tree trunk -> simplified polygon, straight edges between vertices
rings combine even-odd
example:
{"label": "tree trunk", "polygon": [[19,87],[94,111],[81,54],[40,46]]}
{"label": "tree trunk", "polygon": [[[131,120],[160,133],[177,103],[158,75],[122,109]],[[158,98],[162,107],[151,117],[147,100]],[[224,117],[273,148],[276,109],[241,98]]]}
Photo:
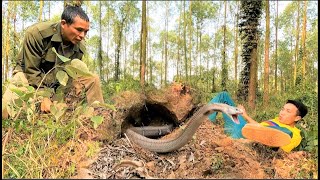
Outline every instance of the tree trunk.
{"label": "tree trunk", "polygon": [[306,82],[306,65],[307,57],[306,59],[307,54],[306,49],[306,33],[307,17],[307,1],[305,0],[304,3],[304,10],[303,21],[302,38],[302,49],[303,53],[302,64],[302,74],[303,84],[303,88],[305,88]]}
{"label": "tree trunk", "polygon": [[237,95],[239,101],[246,101],[249,96],[249,106],[254,108],[254,101],[256,94],[256,90],[255,92],[256,87],[257,55],[257,51],[259,36],[258,32],[259,32],[258,28],[260,18],[262,13],[261,9],[262,5],[262,1],[250,0],[252,1],[241,1],[241,20],[239,24],[239,30],[243,45],[242,52],[241,56],[244,63],[243,69],[241,73],[241,80],[239,83],[239,87]]}
{"label": "tree trunk", "polygon": [[99,16],[99,32],[100,36],[99,41],[98,54],[99,70],[100,80],[102,81],[104,80],[103,73],[104,75],[103,70],[103,66],[102,51],[102,22],[101,24],[102,18],[101,5],[101,1],[99,1],[99,13],[100,11]]}
{"label": "tree trunk", "polygon": [[117,26],[118,30],[116,31],[118,32],[116,40],[115,58],[115,69],[114,80],[117,81],[119,80],[120,76],[120,55],[123,32],[125,24],[126,19],[128,14],[124,14],[124,15]]}
{"label": "tree trunk", "polygon": [[[5,15],[5,11],[2,11],[2,26],[4,26],[4,21],[5,23],[4,19]],[[2,82],[6,81],[4,79],[4,66],[2,65],[2,72],[1,70],[2,74]],[[2,53],[2,64],[6,64],[5,63],[5,53]],[[7,40],[4,38],[7,38],[5,34],[2,38],[2,44],[5,44],[5,40]],[[2,52],[5,52],[6,48],[5,50],[6,46],[2,46]]]}
{"label": "tree trunk", "polygon": [[49,21],[51,18],[51,3],[52,2],[48,1],[48,13]]}
{"label": "tree trunk", "polygon": [[165,22],[165,61],[164,74],[165,72],[164,77],[164,84],[167,85],[167,74],[168,68],[167,70],[168,64],[168,25],[169,7],[169,3],[170,2],[166,1],[166,7]]}
{"label": "tree trunk", "polygon": [[269,0],[266,0],[266,32],[265,43],[264,60],[265,58],[264,67],[264,85],[263,102],[263,106],[265,107],[268,105],[269,101],[269,52],[270,34],[270,19],[269,4]]}
{"label": "tree trunk", "polygon": [[108,21],[107,30],[107,51],[106,49],[107,53],[106,51],[107,60],[106,67],[107,65],[106,70],[107,70],[106,75],[106,81],[110,80],[109,79],[109,72],[110,74],[109,67],[110,60],[109,55],[109,46],[110,40],[109,42],[110,36],[110,11],[109,13],[110,9],[110,3],[109,1],[105,2],[107,3],[107,17]]}
{"label": "tree trunk", "polygon": [[[117,46],[116,44],[115,55],[115,75],[114,80],[117,81],[119,80],[120,72],[120,54],[121,44],[122,34],[122,30],[120,30],[118,35]],[[121,27],[120,27],[121,29],[123,28]]]}
{"label": "tree trunk", "polygon": [[16,59],[17,57],[17,44],[19,44],[19,41],[17,40],[18,36],[17,38],[16,25],[17,19],[16,15],[17,11],[17,5],[16,3],[18,2],[14,1],[13,4],[14,2],[14,7],[13,20],[14,24],[13,22],[13,36],[14,34],[13,41],[13,58]]}
{"label": "tree trunk", "polygon": [[294,81],[294,86],[296,86],[297,82],[297,65],[298,61],[299,49],[299,20],[300,12],[299,14],[300,8],[300,2],[298,1],[296,2],[298,6],[297,9],[297,13],[296,30],[296,43],[295,48],[294,65],[294,76],[293,83]]}
{"label": "tree trunk", "polygon": [[38,18],[38,22],[41,22],[42,20],[42,15],[43,11],[44,1],[42,0],[40,0],[39,14]]}
{"label": "tree trunk", "polygon": [[[189,1],[190,4],[189,5],[190,21],[188,25],[189,25],[189,76],[191,77],[191,71],[192,67],[191,63],[192,59],[192,32],[193,34],[192,27],[192,17],[191,19],[192,15],[192,1]],[[189,82],[190,84],[190,80],[191,78],[189,78]]]}
{"label": "tree trunk", "polygon": [[126,75],[127,73],[126,74],[127,67],[126,69],[127,65],[127,44],[129,44],[125,42],[127,42],[126,39],[128,33],[127,29],[124,30],[123,43],[124,48],[123,61],[123,78],[126,79]]}
{"label": "tree trunk", "polygon": [[160,63],[160,75],[161,79],[160,77],[160,83],[162,87],[163,84],[163,78],[164,80],[163,75],[163,60],[165,55],[164,54],[164,44],[162,44],[161,53],[162,58],[161,56],[162,61]]}
{"label": "tree trunk", "polygon": [[64,7],[69,6],[76,6],[81,7],[82,3],[83,5],[83,0],[64,0]]}
{"label": "tree trunk", "polygon": [[9,59],[10,47],[11,49],[10,44],[10,38],[9,34],[11,33],[9,33],[10,27],[10,19],[11,13],[10,11],[11,7],[11,3],[14,3],[12,2],[8,2],[7,10],[7,14],[6,31],[6,44],[5,61],[5,67],[4,80],[5,82],[8,78],[9,72]]}
{"label": "tree trunk", "polygon": [[193,74],[196,75],[197,75],[197,70],[196,72],[198,65],[199,50],[200,52],[199,47],[199,31],[198,18],[196,24],[196,50],[195,54],[196,56],[195,61],[194,70]]}
{"label": "tree trunk", "polygon": [[277,73],[278,53],[278,0],[275,2],[277,2],[276,5],[276,13],[275,28],[275,75],[274,79],[275,77],[275,82],[274,86],[275,94],[277,91],[278,86],[277,83],[278,82]]}
{"label": "tree trunk", "polygon": [[237,12],[235,16],[236,16],[235,27],[235,51],[234,49],[235,55],[234,53],[235,59],[235,67],[234,65],[235,71],[235,80],[236,84],[238,83],[237,80],[238,79],[237,76],[238,72],[237,69],[238,71],[237,65],[238,67],[238,26],[239,10],[239,3],[240,2],[236,1],[237,8]]}
{"label": "tree trunk", "polygon": [[201,24],[200,23],[198,31],[199,33],[199,42],[198,46],[199,44],[198,48],[199,46],[199,52],[198,50],[199,54],[199,77],[203,78],[202,77],[202,72],[201,68],[202,62],[201,64],[202,60],[202,46],[201,48],[202,40],[202,34],[201,30],[202,32],[201,28]]}
{"label": "tree trunk", "polygon": [[[177,39],[178,37],[177,48],[178,54],[177,54],[176,73],[176,80],[180,80],[180,73],[179,75],[180,71],[179,67],[180,61],[180,40],[181,34],[180,36],[181,32],[181,17],[179,17],[178,30],[178,35]],[[182,10],[182,8],[180,11],[180,16],[182,13],[181,14]]]}
{"label": "tree trunk", "polygon": [[256,90],[257,88],[257,71],[258,67],[257,62],[257,48],[254,48],[252,51],[251,58],[250,71],[249,88],[248,101],[248,105],[250,109],[255,109]]}
{"label": "tree trunk", "polygon": [[226,65],[227,67],[226,56],[226,15],[227,7],[227,3],[228,2],[224,1],[224,6],[225,4],[224,11],[224,17],[223,34],[223,42],[222,59],[222,69],[221,74],[222,72],[221,76],[222,80],[221,78],[221,87],[223,91],[227,91],[226,82],[228,77],[227,76],[227,69]]}
{"label": "tree trunk", "polygon": [[[147,35],[148,39],[147,44],[148,53],[147,54],[147,63],[149,66],[148,71],[149,69],[149,80],[150,84],[153,84],[153,67],[152,52],[153,48],[152,50],[152,45],[150,35],[150,31],[147,31]],[[147,4],[146,3],[147,19],[149,16],[149,9],[148,2],[146,2]],[[150,25],[148,20],[146,23],[147,27],[147,29],[150,29]]]}
{"label": "tree trunk", "polygon": [[211,93],[215,93],[217,90],[216,91],[215,80],[215,70],[216,69],[212,68],[212,86]]}
{"label": "tree trunk", "polygon": [[142,15],[141,32],[141,42],[140,59],[140,83],[143,90],[145,86],[145,74],[146,52],[146,48],[147,32],[146,7],[146,0],[143,0],[142,3]]}
{"label": "tree trunk", "polygon": [[131,74],[132,72],[132,77],[134,77],[135,67],[136,63],[135,62],[135,54],[134,41],[135,33],[134,28],[132,28],[133,32],[132,33],[132,59],[133,63],[132,67],[132,71]]}
{"label": "tree trunk", "polygon": [[185,78],[188,83],[188,67],[187,52],[187,46],[186,31],[187,31],[186,29],[187,25],[186,16],[186,9],[185,11],[186,4],[186,0],[184,0],[183,6],[184,10],[184,28],[183,32],[184,44],[184,57],[185,73]]}

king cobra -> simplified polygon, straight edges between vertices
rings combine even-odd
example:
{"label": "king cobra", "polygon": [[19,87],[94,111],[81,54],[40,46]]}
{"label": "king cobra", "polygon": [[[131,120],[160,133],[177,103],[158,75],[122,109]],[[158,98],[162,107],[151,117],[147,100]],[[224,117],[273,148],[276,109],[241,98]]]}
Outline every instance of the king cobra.
{"label": "king cobra", "polygon": [[155,152],[162,153],[171,152],[180,148],[187,144],[195,133],[198,128],[207,117],[209,115],[214,112],[222,112],[226,114],[237,124],[239,124],[238,115],[243,112],[238,108],[221,103],[214,103],[212,104],[208,104],[202,107],[190,118],[186,124],[179,129],[176,135],[170,138],[166,139],[154,139],[148,138],[130,129],[130,128],[126,130],[126,134],[128,138],[136,144],[145,149]]}

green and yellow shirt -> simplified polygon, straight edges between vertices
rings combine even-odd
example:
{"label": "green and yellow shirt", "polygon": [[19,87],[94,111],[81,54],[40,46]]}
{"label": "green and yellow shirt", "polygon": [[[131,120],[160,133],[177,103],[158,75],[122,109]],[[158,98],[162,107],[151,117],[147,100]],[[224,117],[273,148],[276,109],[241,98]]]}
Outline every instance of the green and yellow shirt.
{"label": "green and yellow shirt", "polygon": [[262,122],[260,124],[264,126],[272,127],[276,129],[278,129],[290,135],[291,139],[290,144],[280,147],[280,148],[286,152],[289,152],[296,147],[301,143],[302,138],[300,134],[300,130],[298,128],[289,126],[289,125],[284,124],[280,122],[278,117],[274,118],[274,119]]}

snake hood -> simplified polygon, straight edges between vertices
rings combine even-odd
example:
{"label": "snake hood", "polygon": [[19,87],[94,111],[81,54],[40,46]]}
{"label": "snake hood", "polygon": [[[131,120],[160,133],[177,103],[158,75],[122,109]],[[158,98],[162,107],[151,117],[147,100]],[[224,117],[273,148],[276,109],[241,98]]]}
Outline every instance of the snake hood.
{"label": "snake hood", "polygon": [[203,114],[208,115],[214,112],[220,112],[224,113],[231,118],[234,123],[239,124],[240,124],[238,117],[238,115],[242,114],[243,112],[242,110],[236,107],[228,105],[229,104],[219,103],[213,103],[205,106],[205,108],[208,110]]}

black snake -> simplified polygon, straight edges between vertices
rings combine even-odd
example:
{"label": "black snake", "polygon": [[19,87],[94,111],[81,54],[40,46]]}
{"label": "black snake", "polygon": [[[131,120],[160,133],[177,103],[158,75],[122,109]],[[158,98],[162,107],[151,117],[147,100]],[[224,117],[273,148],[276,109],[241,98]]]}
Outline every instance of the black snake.
{"label": "black snake", "polygon": [[235,123],[239,124],[239,120],[238,120],[237,116],[243,112],[238,108],[221,103],[214,103],[212,104],[208,104],[200,108],[188,121],[185,125],[180,128],[178,133],[175,136],[168,139],[154,139],[148,138],[138,133],[133,129],[129,128],[125,132],[129,139],[143,148],[151,151],[163,153],[173,151],[178,149],[185,145],[192,137],[195,133],[198,128],[201,124],[207,117],[209,115],[214,112],[222,112],[228,115]]}

